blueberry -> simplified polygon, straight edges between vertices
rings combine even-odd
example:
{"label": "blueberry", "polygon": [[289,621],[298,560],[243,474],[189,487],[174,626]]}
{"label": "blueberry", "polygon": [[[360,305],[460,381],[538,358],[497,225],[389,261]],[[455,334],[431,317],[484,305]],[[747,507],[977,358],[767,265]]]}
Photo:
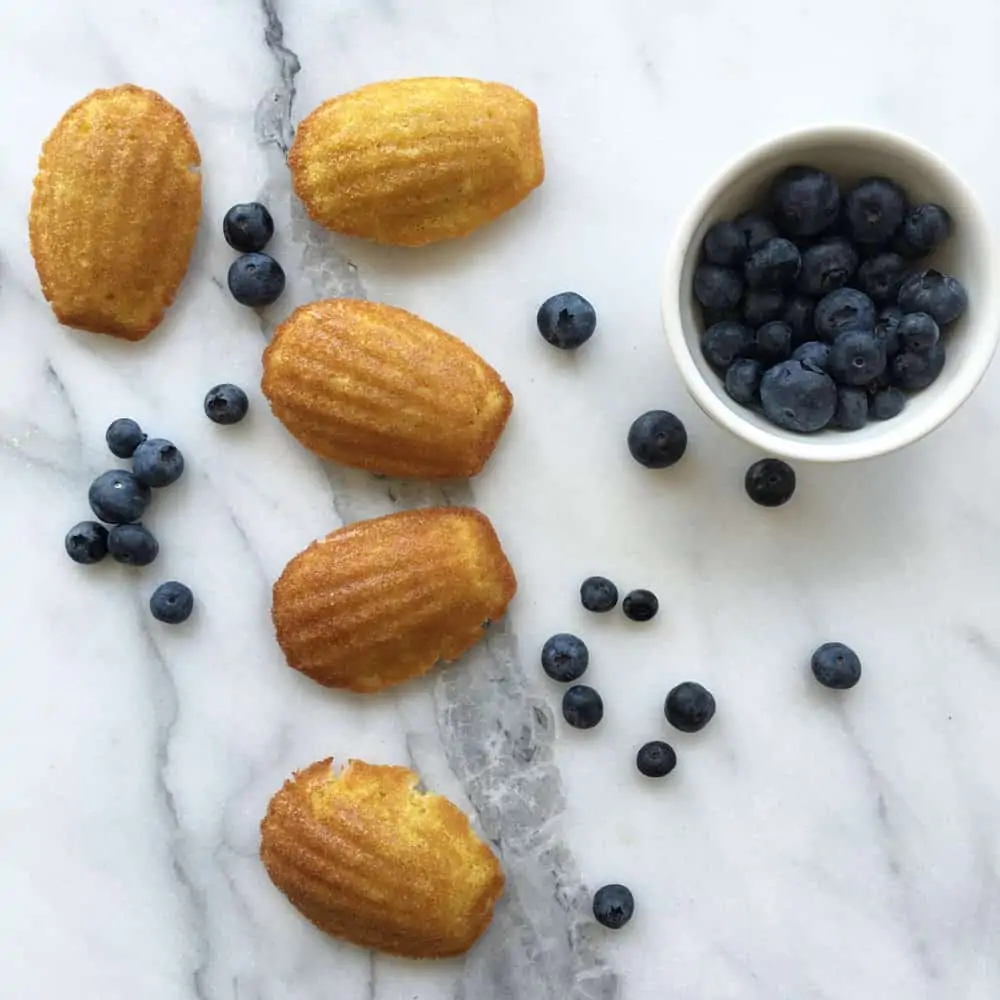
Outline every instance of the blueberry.
{"label": "blueberry", "polygon": [[174,444],[164,439],[148,439],[137,448],[133,456],[133,472],[139,481],[148,487],[165,487],[175,482],[184,471],[184,459],[182,454]]}
{"label": "blueberry", "polygon": [[705,727],[715,714],[716,708],[715,699],[709,691],[697,682],[683,682],[672,689],[666,698],[664,712],[668,722],[676,729],[690,733],[698,732]]}
{"label": "blueberry", "polygon": [[900,288],[898,296],[898,306],[906,313],[925,312],[931,315],[941,328],[958,319],[966,310],[968,303],[967,293],[961,283],[955,278],[932,269],[916,273],[905,280]]}
{"label": "blueberry", "polygon": [[593,913],[596,920],[605,927],[617,930],[627,924],[634,914],[634,898],[630,890],[622,884],[609,884],[598,889],[593,898]]}
{"label": "blueberry", "polygon": [[113,421],[106,430],[106,441],[109,449],[116,457],[124,459],[130,458],[139,444],[146,439],[146,435],[137,422],[129,418],[120,418]]}
{"label": "blueberry", "polygon": [[913,391],[925,389],[935,381],[943,369],[945,362],[945,349],[943,343],[940,341],[928,351],[919,353],[911,352],[903,352],[896,355],[890,363],[891,383],[904,391]]}
{"label": "blueberry", "polygon": [[581,602],[584,608],[590,611],[600,613],[611,611],[618,603],[618,590],[614,583],[608,579],[600,576],[593,576],[585,579],[580,588]]}
{"label": "blueberry", "polygon": [[643,745],[637,753],[636,762],[637,769],[646,777],[657,778],[666,776],[675,768],[677,761],[676,753],[668,743],[661,741],[651,741]]}
{"label": "blueberry", "polygon": [[824,240],[806,249],[802,254],[802,264],[797,284],[799,291],[808,295],[821,296],[846,285],[853,275],[858,266],[858,257],[850,243],[845,238],[833,237]]}
{"label": "blueberry", "polygon": [[791,356],[793,333],[789,325],[781,321],[771,321],[760,327],[755,334],[755,355],[766,368]]}
{"label": "blueberry", "polygon": [[816,431],[826,426],[832,417],[836,406],[837,395],[835,383],[828,375],[805,368],[799,361],[787,360],[766,371],[761,382],[761,400],[765,414],[772,422],[787,429],[806,433]]}
{"label": "blueberry", "polygon": [[906,198],[900,187],[892,181],[883,177],[871,177],[860,181],[846,196],[844,202],[845,216],[852,238],[859,243],[880,244],[889,240],[902,223],[906,209]]}
{"label": "blueberry", "polygon": [[771,221],[758,213],[748,212],[736,219],[734,223],[742,229],[746,237],[748,250],[752,252],[768,240],[779,235],[777,229]]}
{"label": "blueberry", "polygon": [[654,410],[640,416],[631,424],[627,440],[629,450],[635,460],[647,468],[662,469],[673,465],[683,456],[687,445],[687,434],[683,423],[673,414],[668,411]]}
{"label": "blueberry", "polygon": [[812,299],[805,296],[797,296],[789,300],[781,317],[793,329],[793,340],[796,345],[804,343],[813,339],[815,333],[813,320],[815,307],[815,303]]}
{"label": "blueberry", "polygon": [[209,419],[218,424],[229,425],[237,423],[245,417],[248,411],[249,403],[246,393],[238,386],[231,384],[219,384],[210,389],[204,399],[204,410]]}
{"label": "blueberry", "polygon": [[115,561],[127,565],[144,566],[153,562],[158,555],[159,545],[155,537],[142,524],[131,523],[115,525],[108,534],[108,550]]}
{"label": "blueberry", "polygon": [[791,166],[782,171],[773,182],[770,197],[772,213],[779,230],[792,238],[815,236],[832,226],[837,219],[840,208],[840,194],[838,184],[830,174],[813,168],[798,166]]}
{"label": "blueberry", "polygon": [[565,720],[570,726],[580,729],[590,729],[599,724],[603,717],[603,702],[598,692],[589,686],[581,685],[574,685],[565,692],[562,702],[562,712]]}
{"label": "blueberry", "polygon": [[832,422],[833,425],[843,430],[857,430],[863,427],[867,423],[869,412],[869,398],[866,389],[854,386],[839,386],[838,391],[838,401]]}
{"label": "blueberry", "polygon": [[868,296],[854,288],[842,288],[830,293],[818,302],[814,314],[814,323],[818,339],[832,343],[840,333],[850,329],[874,331],[876,320],[876,312],[874,304]]}
{"label": "blueberry", "polygon": [[576,292],[563,292],[550,297],[542,303],[537,312],[536,320],[539,331],[544,339],[551,345],[561,349],[576,349],[589,340],[595,331],[597,323],[596,311],[590,302]]}
{"label": "blueberry", "polygon": [[724,322],[739,322],[741,319],[741,313],[738,308],[716,309],[701,307],[702,323],[702,328],[706,329],[717,323]]}
{"label": "blueberry", "polygon": [[792,353],[792,359],[801,362],[803,366],[813,371],[825,372],[828,365],[830,349],[830,345],[819,341],[809,341],[798,346]]}
{"label": "blueberry", "polygon": [[743,302],[743,319],[748,326],[755,329],[767,322],[782,318],[786,308],[786,301],[784,295],[777,290],[761,289],[750,289],[746,292]]}
{"label": "blueberry", "polygon": [[589,661],[589,652],[584,642],[573,634],[560,633],[550,637],[545,643],[541,652],[541,664],[545,673],[554,680],[562,682],[576,681],[586,671]]}
{"label": "blueberry", "polygon": [[279,263],[268,255],[260,253],[248,253],[237,258],[230,267],[228,274],[228,286],[232,295],[240,304],[251,307],[263,307],[271,304],[279,298],[285,287],[285,274]]}
{"label": "blueberry", "polygon": [[737,322],[725,321],[711,326],[703,333],[700,343],[703,355],[708,363],[722,372],[738,357],[744,357],[752,355],[754,348],[754,333],[750,328]]}
{"label": "blueberry", "polygon": [[876,323],[875,334],[883,343],[888,358],[894,356],[900,350],[899,329],[904,313],[896,306],[889,306],[879,312]]}
{"label": "blueberry", "polygon": [[869,414],[872,419],[882,421],[891,419],[901,413],[905,406],[906,398],[901,390],[893,386],[889,386],[872,394],[869,405]]}
{"label": "blueberry", "polygon": [[902,350],[919,353],[929,351],[940,339],[940,331],[938,325],[929,314],[922,312],[906,313],[899,322],[898,333]]}
{"label": "blueberry", "polygon": [[795,244],[781,237],[775,237],[768,240],[751,252],[744,265],[744,274],[748,288],[782,289],[793,285],[799,273],[801,265],[800,253]]}
{"label": "blueberry", "polygon": [[94,480],[89,489],[88,497],[91,508],[96,516],[102,521],[113,524],[126,523],[139,520],[145,512],[151,501],[151,490],[132,473],[121,469],[113,469],[102,474]]}
{"label": "blueberry", "polygon": [[747,235],[741,227],[733,222],[723,221],[715,223],[708,231],[703,242],[705,257],[709,263],[727,267],[738,267],[743,263],[748,253],[748,244]]}
{"label": "blueberry", "polygon": [[94,564],[100,561],[107,555],[108,547],[108,531],[103,525],[93,521],[85,521],[77,524],[69,530],[65,537],[65,546],[67,554],[74,562],[85,565]]}
{"label": "blueberry", "polygon": [[878,305],[895,303],[901,286],[906,276],[906,261],[898,253],[883,252],[871,257],[862,264],[858,270],[858,286],[866,294]]}
{"label": "blueberry", "polygon": [[914,259],[928,255],[949,237],[952,226],[951,217],[947,210],[938,205],[929,203],[916,206],[909,211],[904,219],[894,245],[903,256]]}
{"label": "blueberry", "polygon": [[192,613],[194,602],[193,594],[189,587],[177,581],[169,581],[158,586],[149,599],[149,607],[154,618],[167,624],[179,624],[187,620]]}
{"label": "blueberry", "polygon": [[873,333],[866,330],[848,330],[841,333],[834,342],[831,348],[828,367],[829,374],[839,383],[856,386],[865,384],[878,376],[885,370],[887,362],[884,343]]}
{"label": "blueberry", "polygon": [[746,472],[744,484],[747,495],[756,504],[767,507],[777,507],[786,503],[794,493],[796,485],[796,476],[794,471],[786,462],[773,458],[765,458],[753,463]]}
{"label": "blueberry", "polygon": [[860,659],[854,651],[842,643],[831,642],[821,645],[813,654],[811,660],[811,669],[817,681],[826,687],[840,690],[852,688],[860,679],[862,670]]}
{"label": "blueberry", "polygon": [[651,591],[643,589],[637,589],[627,593],[622,602],[622,609],[625,616],[632,621],[641,622],[649,621],[657,614],[659,606],[658,598]]}
{"label": "blueberry", "polygon": [[703,306],[713,309],[731,309],[737,306],[743,294],[743,281],[736,270],[712,264],[703,264],[696,268],[694,278],[694,292],[697,299]]}
{"label": "blueberry", "polygon": [[242,253],[261,252],[273,235],[274,231],[273,219],[265,206],[256,202],[235,205],[228,210],[223,221],[223,232],[226,242],[234,249]]}
{"label": "blueberry", "polygon": [[756,360],[744,358],[735,360],[726,371],[724,384],[727,393],[735,401],[743,405],[749,405],[757,400],[762,372],[761,366]]}

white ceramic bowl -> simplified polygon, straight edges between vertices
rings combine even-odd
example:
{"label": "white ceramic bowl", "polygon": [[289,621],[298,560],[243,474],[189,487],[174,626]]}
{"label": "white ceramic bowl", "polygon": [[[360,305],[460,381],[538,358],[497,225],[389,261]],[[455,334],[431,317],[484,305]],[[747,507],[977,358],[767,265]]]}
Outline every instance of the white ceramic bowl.
{"label": "white ceramic bowl", "polygon": [[[665,265],[661,301],[666,336],[687,388],[701,408],[715,421],[769,454],[800,460],[838,462],[869,458],[895,450],[926,436],[960,407],[983,377],[1000,337],[1000,262],[986,216],[965,183],[939,158],[908,138],[873,128],[846,125],[817,127],[787,134],[760,145],[728,167],[705,189],[680,225]],[[815,166],[833,173],[844,189],[865,175],[884,175],[901,183],[913,203],[932,201],[941,204],[953,215],[953,234],[941,250],[917,267],[934,266],[961,279],[969,294],[969,310],[947,333],[947,359],[943,372],[931,387],[909,396],[903,413],[887,422],[871,422],[859,431],[824,430],[814,434],[799,434],[778,427],[729,398],[718,375],[708,365],[700,351],[701,315],[691,285],[706,230],[716,221],[730,219],[761,204],[772,178],[783,168],[796,164]]]}

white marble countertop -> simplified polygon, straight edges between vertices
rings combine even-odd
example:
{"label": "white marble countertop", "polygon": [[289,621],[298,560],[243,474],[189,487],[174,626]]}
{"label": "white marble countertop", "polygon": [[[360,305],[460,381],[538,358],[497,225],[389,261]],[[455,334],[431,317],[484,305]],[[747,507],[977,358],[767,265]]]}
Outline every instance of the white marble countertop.
{"label": "white marble countertop", "polygon": [[[697,412],[672,369],[658,321],[658,270],[677,217],[707,177],[750,143],[787,127],[840,118],[901,129],[947,156],[998,219],[1000,7],[982,1],[810,4],[626,0],[399,3],[394,0],[34,1],[4,10],[0,228],[0,468],[3,482],[0,713],[0,957],[10,1000],[363,1000],[606,1000],[929,1000],[992,1000],[1000,994],[1000,688],[999,467],[989,459],[1000,417],[998,366],[950,424],[908,451],[861,467],[800,469],[795,501],[777,512],[752,507],[740,483],[753,454]],[[270,584],[292,553],[344,521],[442,496],[333,469],[306,454],[270,415],[257,387],[263,338],[293,304],[344,291],[403,305],[464,338],[501,371],[516,397],[514,416],[490,467],[458,498],[478,504],[495,522],[521,582],[508,622],[462,665],[377,697],[327,692],[285,669],[268,621]],[[258,823],[269,797],[291,770],[328,755],[415,764],[430,785],[460,801],[500,843],[511,888],[487,937],[463,960],[421,965],[375,956],[322,937],[271,887],[257,859]],[[513,83],[539,103],[548,170],[545,185],[521,207],[470,239],[413,253],[319,236],[291,198],[281,150],[295,121],[326,97],[378,79],[417,74],[465,74]],[[204,155],[205,217],[191,272],[165,324],[141,345],[61,329],[41,297],[27,245],[26,213],[39,145],[65,109],[93,88],[129,81],[157,89],[187,114]],[[62,533],[86,513],[86,485],[108,462],[103,428],[121,414],[179,442],[190,470],[153,513],[164,552],[148,571],[73,567],[62,552]],[[258,196],[271,204],[290,289],[261,321],[223,290],[230,256],[219,229],[226,207]],[[536,662],[544,638],[567,629],[587,639],[607,715],[599,730],[575,733],[536,706],[559,704]],[[566,287],[584,292],[599,309],[599,334],[572,358],[547,348],[532,327],[537,302]],[[685,419],[692,442],[681,466],[654,474],[631,461],[623,442],[632,418],[660,406]],[[591,572],[658,592],[663,610],[649,626],[585,616],[576,587]],[[697,737],[667,736],[662,697],[680,679],[702,679],[720,703],[714,724]],[[866,663],[862,685],[834,698],[806,677],[808,651],[833,637],[854,644]],[[171,576],[191,582],[200,600],[196,619],[173,632],[152,622],[143,604],[153,584]],[[617,935],[593,926],[582,886],[625,881],[637,896],[637,917]],[[237,429],[211,426],[199,409],[208,386],[231,379],[251,389],[252,416]],[[671,738],[681,758],[675,775],[653,787],[634,772],[634,749],[649,738]],[[482,771],[457,734],[470,725],[503,767]],[[523,816],[541,824],[540,851],[525,845]]]}

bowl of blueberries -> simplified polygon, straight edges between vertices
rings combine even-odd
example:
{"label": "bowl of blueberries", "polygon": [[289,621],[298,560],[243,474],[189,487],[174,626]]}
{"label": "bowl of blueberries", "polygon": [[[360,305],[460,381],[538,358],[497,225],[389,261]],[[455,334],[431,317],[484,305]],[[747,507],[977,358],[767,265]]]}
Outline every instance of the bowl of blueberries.
{"label": "bowl of blueberries", "polygon": [[945,421],[967,398],[984,375],[1000,337],[1000,291],[994,278],[1000,267],[988,221],[966,184],[937,156],[907,138],[866,126],[826,126],[789,133],[756,147],[724,171],[701,196],[681,224],[665,266],[661,307],[668,342],[690,393],[705,413],[740,437],[770,453],[793,459],[832,462],[871,458],[915,442]]}

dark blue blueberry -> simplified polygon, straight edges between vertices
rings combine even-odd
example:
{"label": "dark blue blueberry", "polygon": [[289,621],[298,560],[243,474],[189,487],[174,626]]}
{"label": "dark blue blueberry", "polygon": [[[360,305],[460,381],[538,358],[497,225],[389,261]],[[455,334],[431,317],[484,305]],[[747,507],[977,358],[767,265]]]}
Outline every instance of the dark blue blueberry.
{"label": "dark blue blueberry", "polygon": [[538,310],[536,318],[539,331],[544,339],[551,345],[561,349],[576,349],[589,340],[595,331],[597,323],[596,311],[590,302],[576,292],[563,292],[550,297],[542,303]]}
{"label": "dark blue blueberry", "polygon": [[683,423],[673,414],[667,411],[655,410],[641,415],[632,424],[629,431],[627,441],[630,452],[635,460],[648,468],[660,469],[672,466],[684,455],[687,443],[687,434]]}
{"label": "dark blue blueberry", "polygon": [[610,929],[619,929],[629,922],[634,913],[634,897],[628,888],[619,884],[611,884],[601,887],[595,894],[593,900],[593,911],[595,919],[604,926]]}
{"label": "dark blue blueberry", "polygon": [[746,237],[748,250],[752,252],[768,240],[778,235],[778,230],[772,222],[758,213],[749,212],[742,215],[735,220],[736,225],[742,229]]}
{"label": "dark blue blueberry", "polygon": [[968,296],[962,284],[955,278],[932,269],[916,273],[905,280],[900,288],[898,296],[898,305],[906,313],[925,312],[931,315],[940,327],[944,327],[958,319],[966,310],[968,303]]}
{"label": "dark blue blueberry", "polygon": [[632,621],[645,622],[656,616],[659,606],[658,599],[654,593],[645,589],[635,589],[626,594],[622,603],[622,609],[625,616]]}
{"label": "dark blue blueberry", "polygon": [[743,309],[742,316],[745,323],[753,329],[757,328],[767,322],[777,319],[781,319],[786,308],[786,301],[784,295],[777,290],[759,289],[750,289],[746,292],[743,302]]}
{"label": "dark blue blueberry", "polygon": [[823,644],[813,654],[811,660],[811,669],[817,681],[826,687],[840,690],[852,688],[860,680],[862,669],[860,659],[854,651],[842,643],[832,642]]}
{"label": "dark blue blueberry", "polygon": [[805,368],[799,361],[788,360],[780,363],[765,372],[761,382],[761,401],[766,416],[776,425],[792,430],[805,433],[820,430],[830,422],[836,406],[837,397],[836,386],[828,375]]}
{"label": "dark blue blueberry", "polygon": [[866,294],[878,305],[895,304],[900,287],[906,276],[906,261],[899,254],[886,252],[878,254],[863,262],[858,271],[858,286]]}
{"label": "dark blue blueberry", "polygon": [[793,333],[789,325],[781,321],[771,321],[760,327],[755,334],[755,355],[765,368],[789,357],[792,349]]}
{"label": "dark blue blueberry", "polygon": [[840,208],[840,192],[836,181],[830,174],[810,167],[792,166],[782,171],[773,182],[770,197],[773,218],[781,232],[793,238],[814,236],[826,230],[836,222]]}
{"label": "dark blue blueberry", "polygon": [[847,330],[840,334],[832,345],[829,358],[828,372],[840,384],[855,386],[864,385],[881,374],[885,370],[887,361],[884,343],[874,333],[866,330]]}
{"label": "dark blue blueberry", "polygon": [[675,751],[669,744],[663,741],[651,741],[643,745],[637,753],[636,762],[637,768],[644,776],[654,778],[664,777],[674,770],[677,760]]}
{"label": "dark blue blueberry", "polygon": [[174,444],[164,439],[148,439],[137,448],[132,458],[134,474],[139,481],[149,487],[165,487],[179,479],[184,470],[184,459],[182,454]]}
{"label": "dark blue blueberry", "polygon": [[159,551],[159,545],[155,537],[142,524],[131,523],[115,525],[108,534],[108,550],[115,561],[126,565],[143,566],[150,564],[156,559]]}
{"label": "dark blue blueberry", "polygon": [[749,405],[757,400],[762,372],[761,364],[754,359],[741,358],[735,360],[726,371],[724,384],[727,393],[735,401],[743,405]]}
{"label": "dark blue blueberry", "polygon": [[863,330],[874,331],[876,323],[876,309],[871,299],[862,292],[852,288],[842,288],[830,293],[817,303],[814,315],[814,324],[818,339],[832,343],[839,334],[847,330]]}
{"label": "dark blue blueberry", "polygon": [[565,692],[562,702],[562,712],[565,720],[570,726],[580,729],[587,729],[592,728],[599,724],[603,717],[603,702],[598,692],[589,686],[581,685],[574,685]]}
{"label": "dark blue blueberry", "polygon": [[226,242],[234,249],[242,253],[260,252],[264,248],[274,234],[273,220],[265,205],[255,202],[234,205],[228,210],[223,221],[223,231]]}
{"label": "dark blue blueberry", "polygon": [[815,307],[815,302],[810,298],[803,296],[797,296],[789,300],[781,317],[792,328],[794,343],[799,345],[813,339],[815,333],[813,320]]}
{"label": "dark blue blueberry", "polygon": [[593,576],[585,579],[580,588],[581,603],[585,609],[594,612],[601,613],[611,611],[617,604],[619,595],[616,585],[609,579],[599,576]]}
{"label": "dark blue blueberry", "polygon": [[240,304],[251,307],[263,307],[271,304],[279,298],[285,287],[285,274],[279,263],[268,255],[260,253],[248,253],[237,258],[230,267],[228,274],[228,286],[232,295]]}
{"label": "dark blue blueberry", "polygon": [[779,237],[775,237],[766,241],[750,253],[744,265],[744,273],[748,288],[784,289],[793,285],[799,273],[801,265],[801,257],[798,248],[789,240]]}
{"label": "dark blue blueberry", "polygon": [[231,425],[239,422],[245,417],[248,411],[249,403],[246,393],[238,386],[231,384],[219,384],[209,390],[204,399],[204,410],[209,419],[218,424],[225,425]]}
{"label": "dark blue blueberry", "polygon": [[944,344],[940,341],[928,351],[919,353],[911,352],[903,352],[896,355],[890,365],[891,380],[892,384],[906,391],[915,391],[925,389],[935,381],[943,369],[946,358]]}
{"label": "dark blue blueberry", "polygon": [[108,531],[103,525],[93,521],[85,521],[77,524],[69,530],[65,537],[65,546],[67,554],[76,563],[87,565],[99,562],[108,554]]}
{"label": "dark blue blueberry", "polygon": [[952,225],[950,214],[941,206],[929,203],[916,206],[906,215],[894,243],[894,248],[905,257],[915,259],[928,255],[950,236]]}
{"label": "dark blue blueberry", "polygon": [[854,386],[839,386],[838,391],[838,400],[832,424],[840,429],[849,431],[861,429],[867,422],[869,414],[869,397],[866,389]]}
{"label": "dark blue blueberry", "polygon": [[841,237],[830,237],[812,246],[802,252],[802,264],[797,283],[798,290],[805,295],[821,296],[846,285],[854,274],[858,266],[858,257],[850,243]]}
{"label": "dark blue blueberry", "polygon": [[543,646],[541,653],[541,664],[545,673],[554,680],[566,683],[577,680],[586,671],[589,661],[589,652],[584,642],[576,636],[568,633],[560,633],[550,637]]}
{"label": "dark blue blueberry", "polygon": [[673,727],[684,732],[693,733],[702,730],[714,716],[716,709],[715,699],[709,691],[697,682],[683,682],[672,689],[666,698],[664,712],[667,720]]}
{"label": "dark blue blueberry", "polygon": [[187,620],[191,615],[194,604],[194,595],[188,586],[176,581],[169,581],[158,586],[151,596],[149,602],[150,610],[154,618],[167,624],[179,624]]}
{"label": "dark blue blueberry", "polygon": [[891,180],[883,177],[871,177],[860,181],[844,198],[845,217],[852,238],[858,243],[879,244],[887,242],[901,225],[906,211],[906,197],[901,188]]}
{"label": "dark blue blueberry", "polygon": [[926,313],[919,312],[905,314],[899,323],[898,332],[902,350],[919,353],[929,351],[940,339],[940,330],[933,317]]}
{"label": "dark blue blueberry", "polygon": [[94,480],[89,489],[88,497],[91,508],[97,517],[102,521],[113,524],[126,523],[139,520],[145,512],[151,501],[151,490],[132,473],[118,468],[102,474]]}
{"label": "dark blue blueberry", "polygon": [[109,449],[115,456],[123,459],[130,458],[139,444],[146,439],[146,435],[137,422],[129,418],[120,418],[113,421],[106,430],[106,441]]}
{"label": "dark blue blueberry", "polygon": [[720,371],[725,371],[737,357],[752,356],[754,348],[754,334],[752,329],[738,322],[726,321],[710,326],[701,337],[700,344],[703,355],[710,365]]}
{"label": "dark blue blueberry", "polygon": [[694,278],[694,292],[697,299],[704,307],[712,309],[731,309],[737,306],[743,294],[743,281],[736,270],[712,264],[702,264],[696,268]]}
{"label": "dark blue blueberry", "polygon": [[828,364],[830,349],[830,345],[819,341],[809,341],[798,346],[792,353],[792,359],[801,362],[804,367],[817,372],[825,372]]}
{"label": "dark blue blueberry", "polygon": [[786,503],[792,496],[796,487],[796,476],[794,470],[784,461],[773,458],[766,458],[753,463],[746,472],[744,482],[746,493],[754,503],[767,507],[777,507]]}
{"label": "dark blue blueberry", "polygon": [[888,359],[894,356],[900,350],[899,327],[904,314],[897,306],[890,306],[881,310],[878,315],[874,334],[883,342]]}
{"label": "dark blue blueberry", "polygon": [[715,223],[707,232],[703,245],[706,259],[709,263],[727,267],[740,267],[748,254],[747,235],[741,227],[734,222],[723,221]]}
{"label": "dark blue blueberry", "polygon": [[890,385],[872,394],[869,405],[869,415],[872,419],[882,421],[891,419],[899,414],[905,407],[906,397],[900,389]]}

